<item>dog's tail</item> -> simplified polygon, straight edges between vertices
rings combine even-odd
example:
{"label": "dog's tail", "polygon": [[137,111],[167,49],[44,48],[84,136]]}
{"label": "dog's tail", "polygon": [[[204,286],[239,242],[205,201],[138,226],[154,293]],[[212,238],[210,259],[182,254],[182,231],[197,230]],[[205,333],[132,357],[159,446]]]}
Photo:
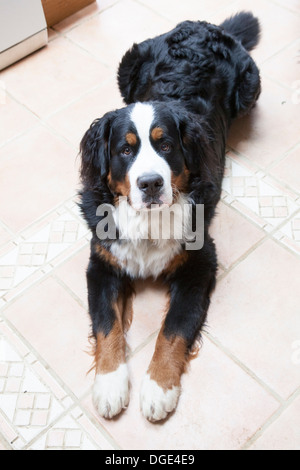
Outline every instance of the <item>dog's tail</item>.
{"label": "dog's tail", "polygon": [[251,12],[241,12],[225,20],[220,26],[227,32],[233,36],[240,41],[243,46],[247,51],[251,51],[258,43],[260,38],[260,25],[258,19],[254,17]]}

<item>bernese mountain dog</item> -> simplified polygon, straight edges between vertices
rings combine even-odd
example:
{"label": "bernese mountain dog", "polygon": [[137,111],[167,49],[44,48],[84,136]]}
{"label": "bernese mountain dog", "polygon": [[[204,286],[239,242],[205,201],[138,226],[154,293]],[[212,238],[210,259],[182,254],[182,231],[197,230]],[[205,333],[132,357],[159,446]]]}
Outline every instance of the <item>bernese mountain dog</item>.
{"label": "bernese mountain dog", "polygon": [[[168,287],[167,311],[157,339],[152,359],[142,382],[140,394],[140,405],[143,415],[150,421],[162,420],[175,409],[179,398],[181,377],[205,320],[216,280],[217,260],[214,242],[209,234],[209,227],[220,197],[228,130],[234,119],[248,112],[255,104],[261,91],[259,70],[248,52],[258,43],[260,32],[259,21],[250,12],[240,12],[217,26],[201,21],[184,21],[170,32],[135,45],[123,56],[118,71],[119,88],[126,105],[95,120],[85,134],[80,144],[82,189],[80,193],[81,210],[92,232],[90,257],[87,273],[89,311],[95,343],[94,353],[96,374],[93,389],[93,402],[100,415],[111,419],[129,404],[129,379],[127,367],[125,334],[131,322],[135,279],[160,278]],[[203,207],[202,240],[196,250],[188,241],[191,232],[187,227],[196,227],[197,206]],[[173,231],[166,237],[161,216],[167,213],[173,217]],[[152,215],[159,219],[158,228],[152,224],[158,234],[153,236],[151,223]]]}

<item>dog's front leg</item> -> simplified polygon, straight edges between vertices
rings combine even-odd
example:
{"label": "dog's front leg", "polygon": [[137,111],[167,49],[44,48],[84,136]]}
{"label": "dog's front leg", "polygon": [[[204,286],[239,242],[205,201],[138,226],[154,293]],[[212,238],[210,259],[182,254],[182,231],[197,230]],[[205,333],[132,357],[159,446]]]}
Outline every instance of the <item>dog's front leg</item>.
{"label": "dog's front leg", "polygon": [[92,256],[90,262],[87,273],[88,289],[89,311],[92,321],[93,335],[95,339],[95,368],[96,374],[93,389],[93,399],[94,405],[100,415],[106,418],[111,418],[121,412],[122,409],[127,407],[129,400],[129,382],[127,366],[125,360],[124,320],[128,322],[126,310],[130,289],[127,278],[120,275],[107,263],[96,256]]}
{"label": "dog's front leg", "polygon": [[200,254],[192,253],[189,257],[188,261],[170,276],[170,301],[167,314],[157,339],[154,354],[142,384],[140,395],[140,404],[143,415],[152,422],[164,419],[177,405],[181,389],[180,382],[193,345],[198,336],[205,319],[210,300],[209,295],[215,284],[216,263],[214,247],[211,242],[203,248],[204,252]]}

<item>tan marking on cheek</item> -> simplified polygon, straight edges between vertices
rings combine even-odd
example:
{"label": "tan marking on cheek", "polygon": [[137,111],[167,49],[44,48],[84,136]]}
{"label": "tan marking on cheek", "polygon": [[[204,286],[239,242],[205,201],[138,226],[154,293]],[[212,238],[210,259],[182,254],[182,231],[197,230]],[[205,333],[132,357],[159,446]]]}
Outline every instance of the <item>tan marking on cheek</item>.
{"label": "tan marking on cheek", "polygon": [[111,173],[109,172],[107,179],[108,184],[112,192],[117,196],[123,196],[129,198],[130,192],[131,187],[128,174],[126,174],[124,181],[114,181],[111,176]]}
{"label": "tan marking on cheek", "polygon": [[137,136],[133,133],[127,133],[125,137],[126,139],[126,141],[129,145],[134,146],[137,144]]}
{"label": "tan marking on cheek", "polygon": [[159,127],[155,127],[151,132],[151,136],[154,141],[156,141],[162,138],[164,133],[163,129]]}
{"label": "tan marking on cheek", "polygon": [[183,170],[179,175],[174,175],[172,172],[171,179],[171,184],[174,192],[176,196],[177,194],[175,193],[182,192],[187,192],[187,188],[189,179],[190,172],[189,171],[185,166]]}
{"label": "tan marking on cheek", "polygon": [[126,174],[124,181],[115,183],[114,192],[122,196],[129,197],[131,187],[128,174]]}
{"label": "tan marking on cheek", "polygon": [[154,354],[148,370],[151,379],[156,381],[158,385],[166,391],[174,386],[180,386],[180,382],[181,376],[185,369],[186,364],[188,360],[187,347],[186,341],[181,336],[174,336],[171,338],[166,338],[161,329],[158,337]]}

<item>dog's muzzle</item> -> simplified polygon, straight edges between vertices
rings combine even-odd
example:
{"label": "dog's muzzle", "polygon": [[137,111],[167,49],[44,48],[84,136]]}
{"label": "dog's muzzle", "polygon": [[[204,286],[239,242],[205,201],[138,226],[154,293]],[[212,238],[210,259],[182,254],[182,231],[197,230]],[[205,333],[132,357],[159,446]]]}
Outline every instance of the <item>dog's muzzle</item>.
{"label": "dog's muzzle", "polygon": [[162,177],[157,173],[150,173],[140,176],[137,180],[137,185],[139,189],[143,194],[142,198],[144,203],[146,203],[148,207],[152,204],[162,204],[162,201],[160,200],[160,196],[162,193],[164,185],[164,181]]}

